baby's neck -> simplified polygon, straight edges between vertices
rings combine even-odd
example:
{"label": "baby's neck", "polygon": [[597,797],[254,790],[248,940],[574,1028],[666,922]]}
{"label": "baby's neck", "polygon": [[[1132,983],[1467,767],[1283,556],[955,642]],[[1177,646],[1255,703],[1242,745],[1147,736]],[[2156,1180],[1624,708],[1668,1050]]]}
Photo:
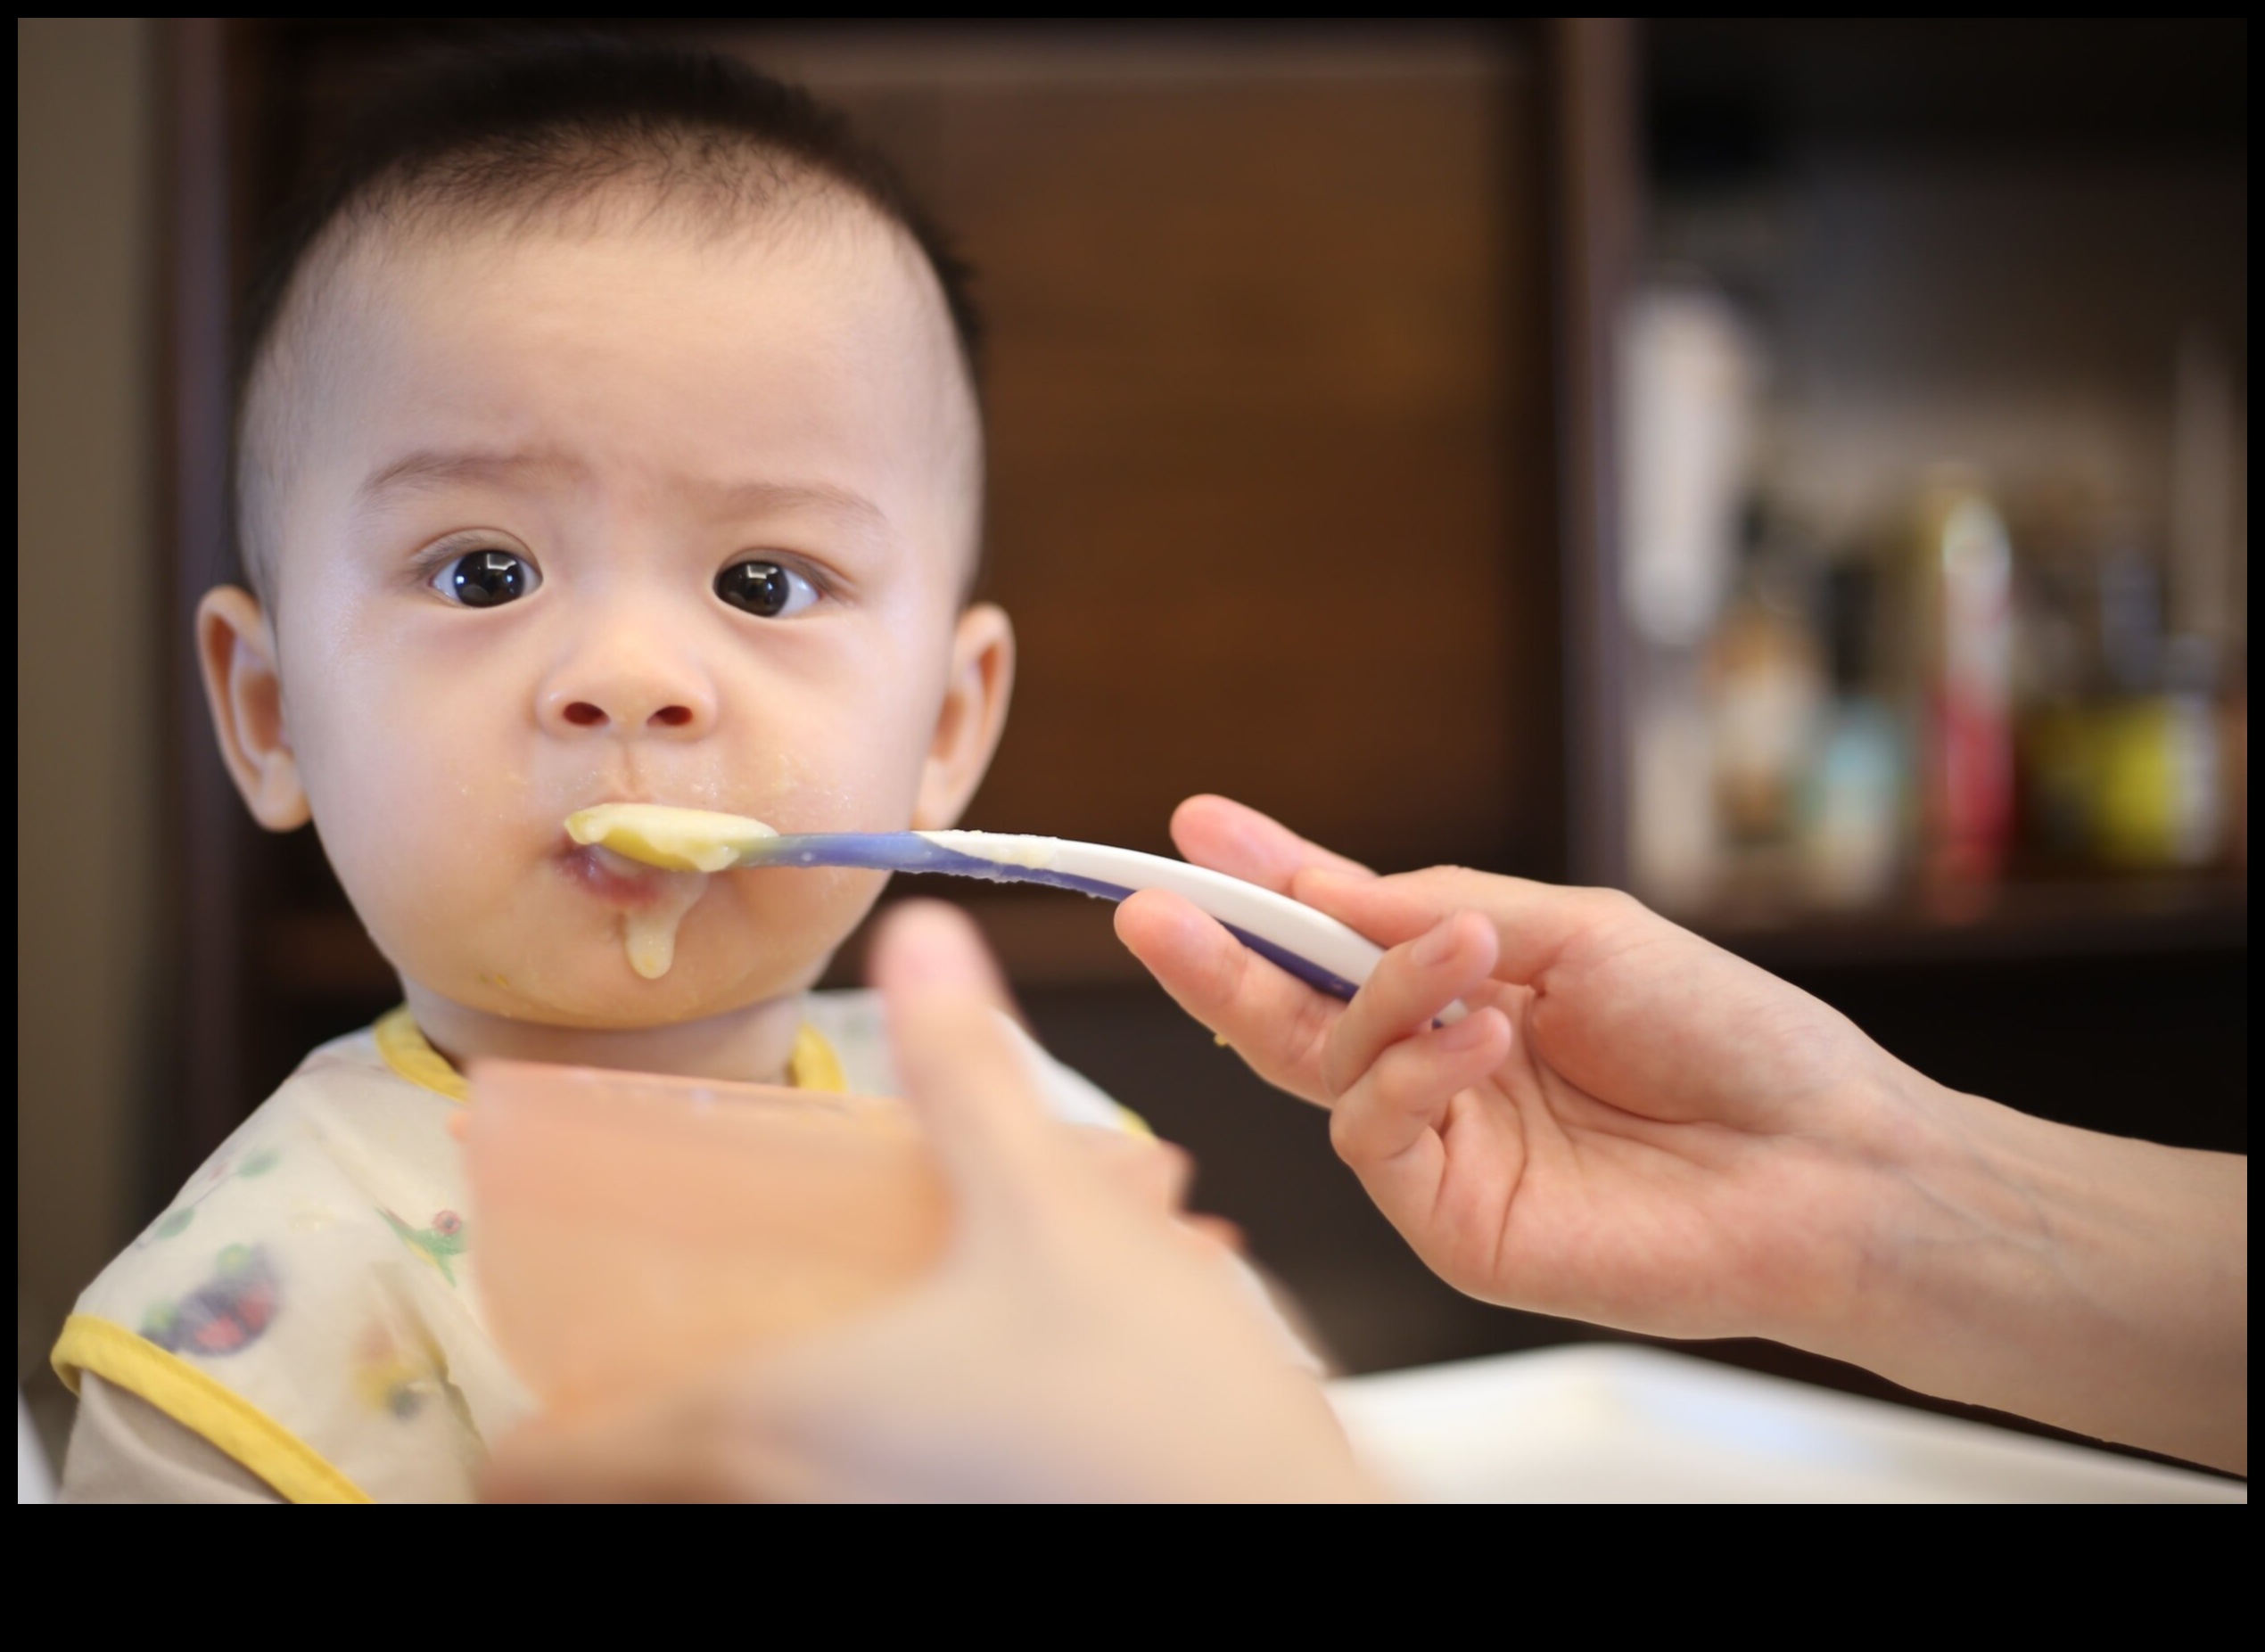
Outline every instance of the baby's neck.
{"label": "baby's neck", "polygon": [[460,1070],[470,1061],[490,1057],[762,1083],[785,1082],[790,1053],[803,1015],[803,995],[797,992],[696,1022],[642,1029],[589,1030],[531,1024],[473,1009],[404,979],[408,1004],[426,1040]]}

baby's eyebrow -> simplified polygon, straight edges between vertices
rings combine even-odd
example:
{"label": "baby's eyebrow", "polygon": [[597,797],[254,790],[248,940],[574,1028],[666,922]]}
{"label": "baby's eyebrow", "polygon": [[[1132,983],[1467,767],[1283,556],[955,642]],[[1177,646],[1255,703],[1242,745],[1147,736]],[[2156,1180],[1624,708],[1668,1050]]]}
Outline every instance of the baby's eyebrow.
{"label": "baby's eyebrow", "polygon": [[859,528],[885,530],[888,518],[879,506],[861,494],[828,483],[790,483],[754,481],[713,486],[712,493],[716,505],[725,512],[749,515],[811,506],[850,519]]}
{"label": "baby's eyebrow", "polygon": [[[574,481],[589,475],[590,467],[570,454],[554,451],[514,452],[419,449],[375,470],[357,491],[358,503],[370,505],[389,492],[463,482],[527,481],[542,477]],[[747,514],[812,507],[850,519],[857,527],[885,531],[889,522],[880,507],[861,493],[829,483],[759,481],[716,482],[702,479],[683,483],[687,490],[702,496],[721,512]]]}
{"label": "baby's eyebrow", "polygon": [[519,480],[543,473],[568,479],[588,473],[586,466],[568,455],[554,452],[511,452],[421,449],[410,453],[374,471],[358,490],[358,499],[366,505],[391,491],[457,482]]}

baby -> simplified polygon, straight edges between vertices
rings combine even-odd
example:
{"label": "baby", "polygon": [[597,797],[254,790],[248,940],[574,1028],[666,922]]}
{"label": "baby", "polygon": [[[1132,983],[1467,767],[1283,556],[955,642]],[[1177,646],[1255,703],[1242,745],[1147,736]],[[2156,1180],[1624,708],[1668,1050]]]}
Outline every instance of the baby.
{"label": "baby", "polygon": [[[488,1442],[527,1405],[482,1327],[478,1243],[449,1130],[468,1058],[505,1056],[885,1094],[893,1086],[876,1011],[864,996],[808,990],[880,892],[881,876],[852,870],[671,879],[571,842],[564,818],[598,802],[651,801],[754,816],[784,831],[946,827],[977,788],[1002,729],[1013,671],[1012,631],[1000,609],[968,600],[981,533],[983,439],[964,279],[883,165],[803,95],[710,57],[576,44],[486,58],[440,74],[378,118],[278,257],[255,309],[237,432],[241,541],[251,589],[217,588],[200,605],[197,641],[223,756],[253,816],[277,833],[313,823],[361,922],[399,974],[407,1003],[370,1029],[317,1049],[83,1295],[54,1355],[82,1396],[64,1490],[80,1499],[363,1500],[466,1498]],[[1062,1116],[1124,1127],[1114,1103],[1033,1049]]]}

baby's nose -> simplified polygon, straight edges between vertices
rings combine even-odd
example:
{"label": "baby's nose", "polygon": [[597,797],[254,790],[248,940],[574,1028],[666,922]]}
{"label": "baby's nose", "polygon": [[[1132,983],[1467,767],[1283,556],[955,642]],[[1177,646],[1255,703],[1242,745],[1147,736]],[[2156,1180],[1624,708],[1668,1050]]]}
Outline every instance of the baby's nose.
{"label": "baby's nose", "polygon": [[704,732],[716,720],[712,693],[688,674],[639,671],[573,675],[546,686],[539,710],[545,727],[554,733],[610,732],[619,735],[647,733],[690,736]]}
{"label": "baby's nose", "polygon": [[[602,706],[588,700],[576,700],[566,704],[560,714],[565,722],[576,727],[602,728],[611,726],[616,719]],[[680,727],[688,726],[696,720],[696,714],[691,708],[680,704],[658,706],[643,719],[647,726],[658,727]],[[639,719],[631,717],[620,719],[624,725],[633,725]]]}

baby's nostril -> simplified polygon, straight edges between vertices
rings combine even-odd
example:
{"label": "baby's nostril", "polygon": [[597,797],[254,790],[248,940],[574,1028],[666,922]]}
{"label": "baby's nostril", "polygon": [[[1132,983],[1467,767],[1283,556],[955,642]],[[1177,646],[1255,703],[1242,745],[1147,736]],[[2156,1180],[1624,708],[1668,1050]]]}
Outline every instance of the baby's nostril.
{"label": "baby's nostril", "polygon": [[564,719],[571,724],[585,727],[601,726],[607,721],[606,714],[598,707],[585,702],[577,702],[568,704],[564,712]]}
{"label": "baby's nostril", "polygon": [[680,705],[670,705],[663,708],[652,714],[652,721],[668,727],[682,727],[692,721],[693,714],[689,708]]}

